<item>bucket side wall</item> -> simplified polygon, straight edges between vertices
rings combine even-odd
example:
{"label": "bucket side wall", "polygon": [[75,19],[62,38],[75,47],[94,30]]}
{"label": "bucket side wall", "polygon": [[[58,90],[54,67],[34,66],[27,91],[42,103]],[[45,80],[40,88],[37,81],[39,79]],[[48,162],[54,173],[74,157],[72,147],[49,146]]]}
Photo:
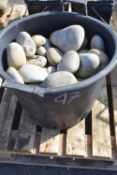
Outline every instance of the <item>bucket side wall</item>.
{"label": "bucket side wall", "polygon": [[26,110],[32,120],[35,121],[38,125],[51,128],[55,128],[64,129],[64,128],[72,126],[78,122],[82,119],[86,117],[91,110],[94,102],[97,97],[98,97],[103,81],[103,79],[102,79],[97,82],[91,86],[86,89],[80,90],[75,90],[75,91],[71,89],[69,92],[65,91],[62,93],[48,94],[43,97],[41,97],[37,95],[27,93],[18,91],[15,91],[16,96],[17,96],[20,103]]}

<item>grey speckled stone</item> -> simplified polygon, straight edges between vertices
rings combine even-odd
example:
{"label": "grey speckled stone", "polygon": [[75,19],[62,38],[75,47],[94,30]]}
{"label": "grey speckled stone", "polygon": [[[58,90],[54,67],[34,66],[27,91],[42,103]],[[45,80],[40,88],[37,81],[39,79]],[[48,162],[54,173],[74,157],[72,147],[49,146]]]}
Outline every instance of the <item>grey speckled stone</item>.
{"label": "grey speckled stone", "polygon": [[83,43],[85,35],[85,32],[83,27],[79,25],[72,25],[70,26],[69,26],[63,29],[55,31],[50,35],[50,39],[51,43],[57,47],[64,52],[66,52],[70,50],[77,50],[75,51],[79,50]]}
{"label": "grey speckled stone", "polygon": [[29,33],[28,33],[24,31],[22,32],[20,32],[16,38],[16,40],[24,49],[25,53],[27,57],[33,57],[31,56],[35,55],[36,51],[36,45],[32,39]]}
{"label": "grey speckled stone", "polygon": [[93,53],[97,55],[98,55],[98,56],[100,60],[100,69],[103,69],[109,62],[109,57],[106,55],[107,54],[102,51],[97,49],[92,49],[88,51],[90,52],[88,53]]}
{"label": "grey speckled stone", "polygon": [[68,51],[68,53],[67,51],[58,65],[57,67],[57,71],[67,71],[73,73],[74,73],[78,70],[80,63],[80,61],[78,53],[75,51]]}
{"label": "grey speckled stone", "polygon": [[80,78],[87,78],[95,74],[99,68],[100,62],[99,58],[96,54],[92,53],[81,53],[83,54],[79,54],[80,60],[80,67],[77,73],[77,76]]}
{"label": "grey speckled stone", "polygon": [[49,87],[53,88],[56,87],[60,87],[70,85],[78,82],[74,75],[72,73],[65,71],[59,71],[61,72],[56,72],[51,74],[47,77],[43,83],[43,87]]}
{"label": "grey speckled stone", "polygon": [[94,35],[91,40],[91,48],[99,49],[100,50],[105,51],[105,45],[103,39],[100,35]]}

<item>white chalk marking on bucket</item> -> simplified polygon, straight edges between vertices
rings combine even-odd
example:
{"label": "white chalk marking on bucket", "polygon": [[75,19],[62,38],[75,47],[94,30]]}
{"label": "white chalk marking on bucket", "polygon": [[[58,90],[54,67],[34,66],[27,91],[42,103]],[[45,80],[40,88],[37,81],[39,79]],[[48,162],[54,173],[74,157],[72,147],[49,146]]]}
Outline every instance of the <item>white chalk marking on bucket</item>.
{"label": "white chalk marking on bucket", "polygon": [[55,100],[55,102],[59,102],[63,104],[69,103],[67,104],[69,104],[75,99],[80,97],[80,93],[78,92],[73,92],[69,94],[65,93],[56,97]]}

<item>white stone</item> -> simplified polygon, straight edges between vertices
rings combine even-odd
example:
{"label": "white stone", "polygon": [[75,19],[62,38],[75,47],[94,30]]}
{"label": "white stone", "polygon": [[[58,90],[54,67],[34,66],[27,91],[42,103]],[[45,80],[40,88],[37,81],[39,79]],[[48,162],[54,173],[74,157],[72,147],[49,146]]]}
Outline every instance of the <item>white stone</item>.
{"label": "white stone", "polygon": [[21,76],[17,70],[13,67],[9,67],[6,72],[17,82],[23,84],[24,84],[24,82]]}
{"label": "white stone", "polygon": [[80,66],[78,70],[77,75],[79,78],[88,78],[94,75],[98,70],[100,63],[99,57],[95,54],[93,53],[81,53],[83,54],[79,54],[80,60]]}
{"label": "white stone", "polygon": [[75,51],[79,50],[82,45],[84,40],[85,34],[84,28],[80,25],[72,25],[70,26],[69,26],[63,29],[55,31],[50,35],[50,39],[51,43],[57,47],[64,52],[66,52],[70,50],[77,50]]}
{"label": "white stone", "polygon": [[45,45],[46,41],[46,38],[44,36],[40,35],[36,34],[38,35],[33,35],[32,38],[35,43],[37,47],[41,47],[41,46]]}
{"label": "white stone", "polygon": [[47,78],[48,74],[46,70],[46,68],[42,68],[36,65],[28,64],[27,64],[23,66],[19,69],[19,72],[23,79],[25,83],[40,82],[42,82]]}
{"label": "white stone", "polygon": [[42,87],[43,86],[44,87],[48,87],[52,88],[66,86],[71,85],[78,82],[74,75],[72,73],[65,71],[59,71],[61,72],[56,72],[51,74],[47,77],[43,83]]}
{"label": "white stone", "polygon": [[16,38],[16,40],[23,48],[27,57],[31,57],[35,55],[36,51],[36,45],[33,40],[29,33],[28,33],[24,31],[22,32],[20,32]]}
{"label": "white stone", "polygon": [[7,48],[7,59],[8,65],[9,67],[12,66],[10,67],[15,67],[16,69],[20,67],[26,63],[26,58],[23,48],[17,43],[13,42],[9,44]]}
{"label": "white stone", "polygon": [[94,35],[91,40],[91,48],[99,49],[100,50],[105,51],[105,46],[103,38],[99,35]]}
{"label": "white stone", "polygon": [[47,61],[46,57],[37,55],[34,56],[34,58],[33,56],[31,60],[30,58],[27,62],[27,64],[33,64],[41,67],[45,67],[47,63]]}
{"label": "white stone", "polygon": [[37,54],[43,56],[47,55],[46,54],[46,49],[43,47],[39,47],[37,50]]}
{"label": "white stone", "polygon": [[47,50],[47,57],[49,63],[51,63],[49,64],[53,66],[58,64],[61,60],[63,55],[61,51],[59,49],[52,47],[48,49]]}
{"label": "white stone", "polygon": [[78,53],[75,51],[68,51],[68,53],[67,51],[58,65],[57,67],[57,71],[66,71],[70,72],[74,74],[76,72],[77,72],[78,69],[80,64],[80,59]]}
{"label": "white stone", "polygon": [[98,56],[100,60],[100,69],[103,69],[106,65],[107,67],[107,65],[109,62],[109,56],[108,58],[107,54],[100,50],[96,49],[92,49],[88,51],[91,53],[95,53],[94,54],[98,55]]}

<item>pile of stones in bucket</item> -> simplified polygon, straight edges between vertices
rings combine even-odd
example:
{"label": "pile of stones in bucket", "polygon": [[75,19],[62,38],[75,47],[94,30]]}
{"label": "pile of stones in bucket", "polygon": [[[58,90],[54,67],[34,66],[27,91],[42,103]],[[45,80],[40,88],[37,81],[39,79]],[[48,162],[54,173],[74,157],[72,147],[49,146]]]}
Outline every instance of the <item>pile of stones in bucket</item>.
{"label": "pile of stones in bucket", "polygon": [[44,87],[59,87],[73,84],[84,80],[92,76],[98,72],[102,69],[108,64],[109,60],[108,56],[105,52],[105,46],[103,38],[98,34],[91,37],[90,41],[87,40],[84,28],[80,25],[72,25],[65,28],[55,31],[51,33],[49,39],[48,39],[43,36],[39,34],[31,35],[25,31],[19,32],[16,38],[16,42],[10,43],[7,48],[7,56],[8,68],[6,72],[17,82],[24,84],[24,83],[31,84],[35,84]]}

